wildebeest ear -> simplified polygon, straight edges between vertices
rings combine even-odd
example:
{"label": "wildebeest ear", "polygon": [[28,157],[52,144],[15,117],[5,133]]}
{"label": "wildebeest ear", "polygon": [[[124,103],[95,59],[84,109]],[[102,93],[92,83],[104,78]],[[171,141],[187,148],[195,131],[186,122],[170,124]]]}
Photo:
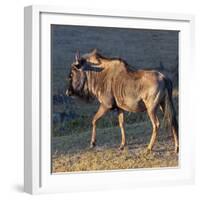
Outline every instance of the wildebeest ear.
{"label": "wildebeest ear", "polygon": [[80,58],[80,52],[78,48],[75,54],[75,62],[77,62],[77,64]]}

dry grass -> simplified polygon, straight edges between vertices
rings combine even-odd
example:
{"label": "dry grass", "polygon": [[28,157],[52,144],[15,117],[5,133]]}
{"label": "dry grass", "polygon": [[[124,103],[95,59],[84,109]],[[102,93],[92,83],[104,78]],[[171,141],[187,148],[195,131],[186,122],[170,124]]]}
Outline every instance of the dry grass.
{"label": "dry grass", "polygon": [[71,135],[62,137],[58,137],[53,139],[52,160],[52,173],[61,172],[86,171],[101,170],[131,169],[138,168],[148,168],[169,167],[173,167],[178,166],[178,155],[174,153],[174,144],[171,137],[165,132],[161,130],[153,152],[149,154],[146,154],[146,147],[149,141],[150,137],[150,128],[148,123],[144,122],[139,124],[134,125],[130,125],[126,127],[127,133],[127,147],[123,151],[119,151],[117,147],[120,143],[120,134],[118,128],[99,129],[97,133],[98,138],[97,144],[98,146],[94,149],[88,149],[89,144],[90,134],[87,132],[81,133],[78,135]]}
{"label": "dry grass", "polygon": [[72,155],[65,155],[63,154],[53,159],[53,166],[52,173],[59,172],[85,171],[102,170],[110,170],[123,169],[146,168],[172,167],[178,166],[178,162],[177,155],[172,151],[161,152],[161,153],[157,151],[150,154],[144,154],[144,148],[140,148],[135,151],[126,149],[124,151],[120,152],[115,149],[111,148],[106,149],[104,148],[97,148],[96,150],[90,151],[89,150]]}

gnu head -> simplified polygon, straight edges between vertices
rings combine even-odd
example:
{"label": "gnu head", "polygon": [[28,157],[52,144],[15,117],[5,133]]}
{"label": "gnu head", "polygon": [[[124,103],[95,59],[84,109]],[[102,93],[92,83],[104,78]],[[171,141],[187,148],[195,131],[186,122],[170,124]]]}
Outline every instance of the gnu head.
{"label": "gnu head", "polygon": [[71,95],[79,95],[81,94],[84,88],[86,77],[86,72],[89,71],[100,72],[104,69],[100,67],[100,61],[99,56],[96,49],[93,50],[93,51],[89,53],[82,56],[80,56],[80,53],[78,49],[76,53],[75,52],[74,61],[71,65],[71,69],[69,75],[69,86],[67,92],[66,90],[66,95],[70,96]]}
{"label": "gnu head", "polygon": [[66,95],[70,96],[73,95],[79,95],[82,90],[83,90],[86,77],[84,70],[84,63],[86,62],[85,59],[84,59],[80,57],[80,53],[78,50],[75,55],[75,59],[73,63],[71,64],[71,68],[68,79],[69,80],[69,84],[68,88],[66,92]]}

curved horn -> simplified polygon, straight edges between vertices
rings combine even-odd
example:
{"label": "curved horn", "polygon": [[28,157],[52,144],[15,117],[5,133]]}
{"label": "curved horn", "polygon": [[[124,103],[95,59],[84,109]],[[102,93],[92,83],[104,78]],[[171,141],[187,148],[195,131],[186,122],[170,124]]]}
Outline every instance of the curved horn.
{"label": "curved horn", "polygon": [[78,48],[75,55],[75,60],[77,63],[80,58],[80,52]]}
{"label": "curved horn", "polygon": [[98,65],[97,65],[90,63],[85,63],[82,68],[83,71],[90,71],[101,72],[104,68]]}
{"label": "curved horn", "polygon": [[98,50],[96,49],[98,48],[94,48],[91,53],[92,54],[96,54]]}

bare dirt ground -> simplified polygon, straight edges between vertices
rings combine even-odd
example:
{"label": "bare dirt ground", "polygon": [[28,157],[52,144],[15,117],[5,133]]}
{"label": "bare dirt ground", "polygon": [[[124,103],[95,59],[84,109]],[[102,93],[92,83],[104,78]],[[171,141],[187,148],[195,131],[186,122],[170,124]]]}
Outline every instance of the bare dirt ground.
{"label": "bare dirt ground", "polygon": [[150,139],[150,129],[149,124],[145,122],[133,125],[129,125],[126,127],[127,131],[127,144],[126,148],[122,151],[117,150],[120,143],[120,135],[118,127],[114,128],[101,129],[97,130],[97,147],[94,149],[89,149],[90,132],[86,132],[74,135],[65,136],[61,137],[56,137],[52,139],[53,146],[52,151],[52,173],[61,172],[88,171],[99,170],[133,169],[140,168],[149,168],[172,167],[178,167],[178,154],[174,153],[174,144],[173,139],[166,131],[160,130],[160,132],[153,151],[150,153],[146,153],[146,148]]}

